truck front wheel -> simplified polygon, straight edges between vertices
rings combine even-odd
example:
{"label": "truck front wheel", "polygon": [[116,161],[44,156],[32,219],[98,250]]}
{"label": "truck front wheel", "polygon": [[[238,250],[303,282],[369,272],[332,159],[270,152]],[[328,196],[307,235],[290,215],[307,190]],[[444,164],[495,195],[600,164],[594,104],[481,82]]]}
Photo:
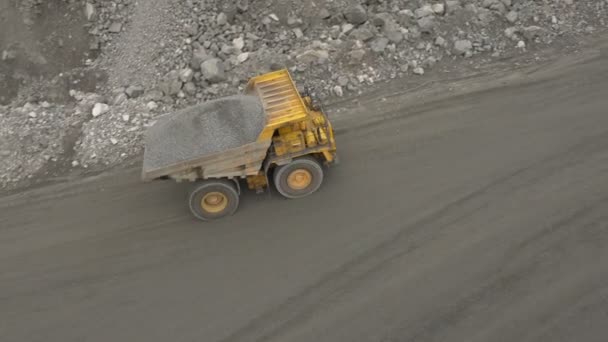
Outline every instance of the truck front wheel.
{"label": "truck front wheel", "polygon": [[238,207],[239,203],[239,197],[235,186],[233,182],[225,180],[206,180],[191,191],[189,198],[189,206],[191,211],[194,216],[201,220],[208,221],[218,219],[235,213]]}
{"label": "truck front wheel", "polygon": [[311,157],[304,157],[294,160],[286,165],[280,166],[275,170],[274,179],[275,186],[280,194],[287,198],[293,199],[307,196],[318,190],[322,183],[323,179],[323,170],[319,162],[315,159]]}

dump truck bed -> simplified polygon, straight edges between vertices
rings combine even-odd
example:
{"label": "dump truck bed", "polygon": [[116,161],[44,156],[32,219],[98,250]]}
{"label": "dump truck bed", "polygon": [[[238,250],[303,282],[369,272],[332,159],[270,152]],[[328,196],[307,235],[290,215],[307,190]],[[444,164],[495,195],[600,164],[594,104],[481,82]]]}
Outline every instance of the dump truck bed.
{"label": "dump truck bed", "polygon": [[266,126],[267,117],[262,103],[258,96],[236,95],[211,101],[184,109],[162,118],[146,132],[144,158],[142,176],[143,180],[150,180],[200,167],[208,178],[219,172],[224,176],[239,175],[253,172],[252,168],[259,167],[266,154],[270,141],[257,142],[257,139]]}
{"label": "dump truck bed", "polygon": [[[305,119],[309,112],[287,70],[279,70],[251,78],[248,83],[244,94],[222,98],[187,108],[166,116],[161,119],[146,132],[144,159],[142,177],[145,181],[167,176],[177,176],[181,178],[201,178],[242,177],[258,174],[270,146],[275,129],[289,123]],[[198,174],[192,174],[194,169]]]}

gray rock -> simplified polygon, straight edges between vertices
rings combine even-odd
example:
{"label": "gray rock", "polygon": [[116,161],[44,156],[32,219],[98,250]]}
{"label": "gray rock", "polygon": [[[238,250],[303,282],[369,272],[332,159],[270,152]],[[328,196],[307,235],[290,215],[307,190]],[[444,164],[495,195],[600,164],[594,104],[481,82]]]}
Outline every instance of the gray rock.
{"label": "gray rock", "polygon": [[238,11],[242,13],[246,12],[249,8],[249,0],[237,0],[236,6]]}
{"label": "gray rock", "polygon": [[347,23],[343,25],[342,26],[341,31],[343,34],[347,34],[351,32],[354,28],[354,25],[350,24],[351,23]]}
{"label": "gray rock", "polygon": [[482,4],[483,7],[492,10],[502,13],[506,12],[506,7],[504,3],[502,1],[498,0],[484,0]]}
{"label": "gray rock", "polygon": [[470,51],[473,47],[472,42],[469,40],[457,40],[454,44],[454,49],[456,53],[461,54],[465,54]]}
{"label": "gray rock", "polygon": [[176,70],[170,72],[165,76],[164,80],[161,85],[160,88],[164,94],[169,96],[176,95],[180,92],[183,84],[179,79],[179,74]]}
{"label": "gray rock", "polygon": [[291,28],[293,28],[303,24],[303,23],[302,19],[292,14],[289,14],[287,18],[287,25]]}
{"label": "gray rock", "polygon": [[100,42],[98,37],[97,36],[93,36],[90,38],[89,45],[89,49],[95,51],[100,49]]}
{"label": "gray rock", "polygon": [[232,43],[233,43],[234,48],[240,51],[241,50],[244,48],[245,44],[244,38],[243,37],[239,37],[234,39],[233,39]]}
{"label": "gray rock", "polygon": [[515,39],[516,37],[516,33],[519,32],[518,28],[516,27],[510,27],[506,29],[505,29],[504,33],[508,38]]}
{"label": "gray rock", "polygon": [[335,25],[330,29],[329,34],[332,39],[334,39],[334,40],[339,38],[341,33],[341,29],[339,26]]}
{"label": "gray rock", "polygon": [[109,32],[114,33],[120,33],[122,29],[122,23],[118,22],[114,22],[108,27]]}
{"label": "gray rock", "polygon": [[157,89],[152,89],[145,93],[144,99],[145,98],[146,100],[157,101],[155,102],[161,101],[164,95],[163,92]]}
{"label": "gray rock", "polygon": [[223,26],[227,24],[228,22],[228,18],[226,14],[222,12],[218,14],[216,18],[216,22],[218,26]]}
{"label": "gray rock", "polygon": [[424,61],[422,65],[423,67],[432,68],[436,65],[437,61],[437,60],[435,57],[431,56]]}
{"label": "gray rock", "polygon": [[404,27],[409,27],[413,25],[415,25],[415,20],[413,12],[410,10],[402,10],[397,13],[396,18],[396,22],[400,25]]}
{"label": "gray rock", "polygon": [[126,94],[124,93],[118,93],[120,94],[116,95],[114,99],[112,104],[116,106],[119,105],[120,105],[125,102],[128,98]]}
{"label": "gray rock", "polygon": [[237,61],[238,63],[242,63],[248,60],[249,58],[249,52],[242,52],[244,53],[240,53],[237,57]]}
{"label": "gray rock", "polygon": [[351,6],[347,7],[345,11],[343,12],[344,16],[347,21],[348,22],[354,25],[358,25],[362,24],[367,21],[368,15],[367,17],[367,13],[365,9],[362,5],[354,5],[356,6]]}
{"label": "gray rock", "polygon": [[158,108],[158,104],[154,101],[149,101],[146,105],[147,108],[152,111],[157,109]]}
{"label": "gray rock", "polygon": [[201,71],[204,78],[208,81],[212,83],[218,83],[226,80],[224,66],[222,62],[217,58],[213,58],[206,61],[201,64]]}
{"label": "gray rock", "polygon": [[332,15],[327,19],[326,19],[328,24],[331,26],[340,25],[344,20],[344,16],[341,12],[340,14],[336,14]]}
{"label": "gray rock", "polygon": [[390,29],[386,30],[386,36],[392,43],[397,44],[401,42],[404,38],[403,35],[398,27],[395,27]]}
{"label": "gray rock", "polygon": [[198,34],[199,26],[196,22],[192,23],[191,23],[186,26],[185,31],[191,36],[195,36]]}
{"label": "gray rock", "polygon": [[464,7],[466,11],[473,13],[477,13],[478,9],[476,5],[473,3],[467,3]]}
{"label": "gray rock", "polygon": [[434,17],[429,16],[421,18],[417,22],[417,23],[420,29],[420,32],[425,33],[431,33],[434,29],[436,25],[436,21],[435,21]]}
{"label": "gray rock", "polygon": [[235,2],[236,1],[221,1],[221,6],[219,10],[226,15],[227,22],[230,23],[234,22],[235,17],[237,13],[237,8]]}
{"label": "gray rock", "polygon": [[343,96],[343,90],[341,86],[337,85],[333,87],[333,91],[336,96],[341,97]]}
{"label": "gray rock", "polygon": [[353,39],[359,40],[365,42],[369,41],[375,37],[374,33],[368,28],[366,27],[360,27],[360,28],[353,30],[349,36]]}
{"label": "gray rock", "polygon": [[94,4],[87,2],[85,5],[85,16],[88,21],[92,21],[96,18],[97,12],[97,10]]}
{"label": "gray rock", "polygon": [[439,36],[435,39],[435,45],[438,46],[444,47],[446,45],[446,41],[443,37]]}
{"label": "gray rock", "polygon": [[432,16],[434,13],[432,6],[428,5],[425,5],[421,7],[417,9],[416,9],[414,13],[417,18],[422,18],[430,16]]}
{"label": "gray rock", "polygon": [[109,107],[107,104],[101,103],[96,103],[93,108],[92,111],[92,113],[93,117],[97,117],[108,112],[109,111]]}
{"label": "gray rock", "polygon": [[379,13],[374,16],[374,17],[372,21],[372,24],[379,27],[384,27],[384,26],[389,24],[394,21],[393,17],[388,13]]}
{"label": "gray rock", "polygon": [[3,50],[2,53],[2,58],[0,58],[4,61],[8,60],[12,60],[16,58],[17,54],[14,50]]}
{"label": "gray rock", "polygon": [[371,42],[370,45],[371,50],[377,53],[383,53],[386,48],[389,42],[390,41],[386,38],[382,37],[378,37]]}
{"label": "gray rock", "polygon": [[458,0],[448,0],[450,1],[446,1],[446,9],[447,13],[453,13],[462,8],[461,6],[461,2]]}
{"label": "gray rock", "polygon": [[188,82],[184,84],[183,89],[184,92],[189,95],[195,95],[196,93],[196,85],[192,82]]}
{"label": "gray rock", "polygon": [[312,49],[304,52],[296,56],[296,60],[303,63],[308,64],[314,63],[318,64],[322,64],[328,61],[329,55],[327,51],[323,50],[312,50]]}
{"label": "gray rock", "polygon": [[126,94],[131,98],[136,98],[144,94],[144,87],[136,85],[130,85],[125,91]]}
{"label": "gray rock", "polygon": [[354,50],[349,53],[350,58],[354,60],[355,61],[361,61],[365,55],[365,51],[361,49],[356,49],[358,50]]}
{"label": "gray rock", "polygon": [[211,58],[203,47],[201,47],[193,51],[193,55],[190,62],[190,67],[195,70],[199,70],[200,69],[200,65],[205,61]]}
{"label": "gray rock", "polygon": [[236,49],[232,46],[227,44],[223,44],[221,48],[221,53],[227,56],[231,54],[235,53]]}
{"label": "gray rock", "polygon": [[478,24],[484,26],[488,25],[494,20],[494,16],[492,10],[483,8],[479,8],[477,12],[477,17],[479,21]]}
{"label": "gray rock", "polygon": [[435,14],[442,15],[445,13],[445,5],[442,3],[437,3],[432,5],[432,9]]}
{"label": "gray rock", "polygon": [[339,76],[337,80],[339,85],[343,87],[347,86],[349,82],[349,78],[347,76],[341,75],[343,76]]}
{"label": "gray rock", "polygon": [[528,39],[533,39],[540,36],[541,34],[544,30],[542,27],[536,26],[527,26],[522,29],[524,37]]}
{"label": "gray rock", "polygon": [[509,21],[511,23],[515,23],[518,19],[518,12],[514,11],[510,11],[506,16],[507,21]]}
{"label": "gray rock", "polygon": [[192,80],[194,73],[192,69],[188,68],[185,68],[180,71],[179,76],[180,80],[184,83],[190,82]]}
{"label": "gray rock", "polygon": [[417,67],[413,69],[413,73],[417,75],[424,75],[425,70],[421,67]]}
{"label": "gray rock", "polygon": [[318,14],[321,19],[327,19],[331,17],[331,13],[325,8],[322,8],[319,12],[319,14]]}

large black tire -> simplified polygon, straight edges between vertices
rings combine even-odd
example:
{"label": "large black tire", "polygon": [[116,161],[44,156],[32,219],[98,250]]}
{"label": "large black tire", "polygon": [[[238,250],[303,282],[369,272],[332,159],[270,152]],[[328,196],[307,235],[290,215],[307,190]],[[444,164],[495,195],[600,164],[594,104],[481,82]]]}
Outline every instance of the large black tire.
{"label": "large black tire", "polygon": [[322,166],[315,158],[307,156],[293,160],[291,163],[277,167],[274,174],[274,181],[277,191],[283,196],[290,199],[302,198],[311,194],[318,190],[322,183],[324,176]]}
{"label": "large black tire", "polygon": [[239,196],[234,183],[228,180],[207,180],[200,183],[190,192],[189,199],[189,207],[193,215],[197,218],[204,221],[209,221],[219,219],[234,214],[238,208],[239,204]]}

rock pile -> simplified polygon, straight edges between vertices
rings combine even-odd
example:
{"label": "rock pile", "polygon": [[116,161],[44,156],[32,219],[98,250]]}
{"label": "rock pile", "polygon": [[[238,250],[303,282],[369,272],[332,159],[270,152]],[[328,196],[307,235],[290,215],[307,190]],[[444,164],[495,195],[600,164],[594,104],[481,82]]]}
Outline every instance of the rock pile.
{"label": "rock pile", "polygon": [[4,188],[28,179],[42,172],[44,168],[58,164],[69,143],[70,135],[73,127],[77,127],[83,118],[78,113],[66,111],[66,107],[54,105],[46,102],[38,104],[28,103],[16,108],[0,105],[0,186]]}
{"label": "rock pile", "polygon": [[376,0],[312,0],[313,5],[297,0],[274,1],[258,0],[253,7],[252,0],[223,1],[219,0],[117,0],[111,1],[83,0],[83,15],[88,21],[92,49],[102,51],[97,61],[90,62],[121,75],[120,80],[109,82],[110,87],[104,96],[73,92],[74,106],[43,103],[30,103],[0,108],[0,183],[4,186],[34,175],[46,166],[63,161],[71,167],[86,168],[96,165],[114,165],[141,151],[141,135],[145,128],[153,124],[156,116],[189,105],[227,95],[239,93],[251,76],[283,67],[289,68],[298,85],[311,87],[318,96],[341,96],[362,91],[371,84],[398,77],[423,77],[438,67],[455,69],[463,62],[468,64],[525,53],[538,47],[560,41],[561,37],[576,37],[605,29],[608,16],[608,0],[584,1],[448,0],[444,1]]}
{"label": "rock pile", "polygon": [[[544,43],[550,43],[565,32],[583,33],[595,28],[580,23],[603,22],[607,14],[605,1],[583,2],[559,1],[544,3],[507,0],[391,1],[333,1],[315,0],[314,10],[307,10],[300,1],[287,1],[284,7],[273,7],[270,0],[260,1],[253,7],[245,0],[233,3],[219,0],[185,0],[174,8],[182,28],[176,34],[181,42],[179,57],[164,58],[164,65],[156,67],[163,73],[159,79],[143,82],[179,104],[187,104],[235,93],[250,76],[279,67],[289,67],[297,81],[315,87],[316,92],[321,96],[342,94],[363,89],[366,84],[409,75],[421,75],[439,63],[486,54],[490,57],[498,57],[521,52],[522,45],[528,48]],[[101,26],[106,27],[111,22],[106,18]],[[106,8],[103,13],[112,12]]]}
{"label": "rock pile", "polygon": [[129,19],[131,7],[132,7],[131,0],[119,0],[110,2],[90,0],[86,0],[83,5],[85,18],[91,23],[89,31],[92,37],[90,44],[90,50],[98,50],[110,42],[126,28],[126,24]]}

